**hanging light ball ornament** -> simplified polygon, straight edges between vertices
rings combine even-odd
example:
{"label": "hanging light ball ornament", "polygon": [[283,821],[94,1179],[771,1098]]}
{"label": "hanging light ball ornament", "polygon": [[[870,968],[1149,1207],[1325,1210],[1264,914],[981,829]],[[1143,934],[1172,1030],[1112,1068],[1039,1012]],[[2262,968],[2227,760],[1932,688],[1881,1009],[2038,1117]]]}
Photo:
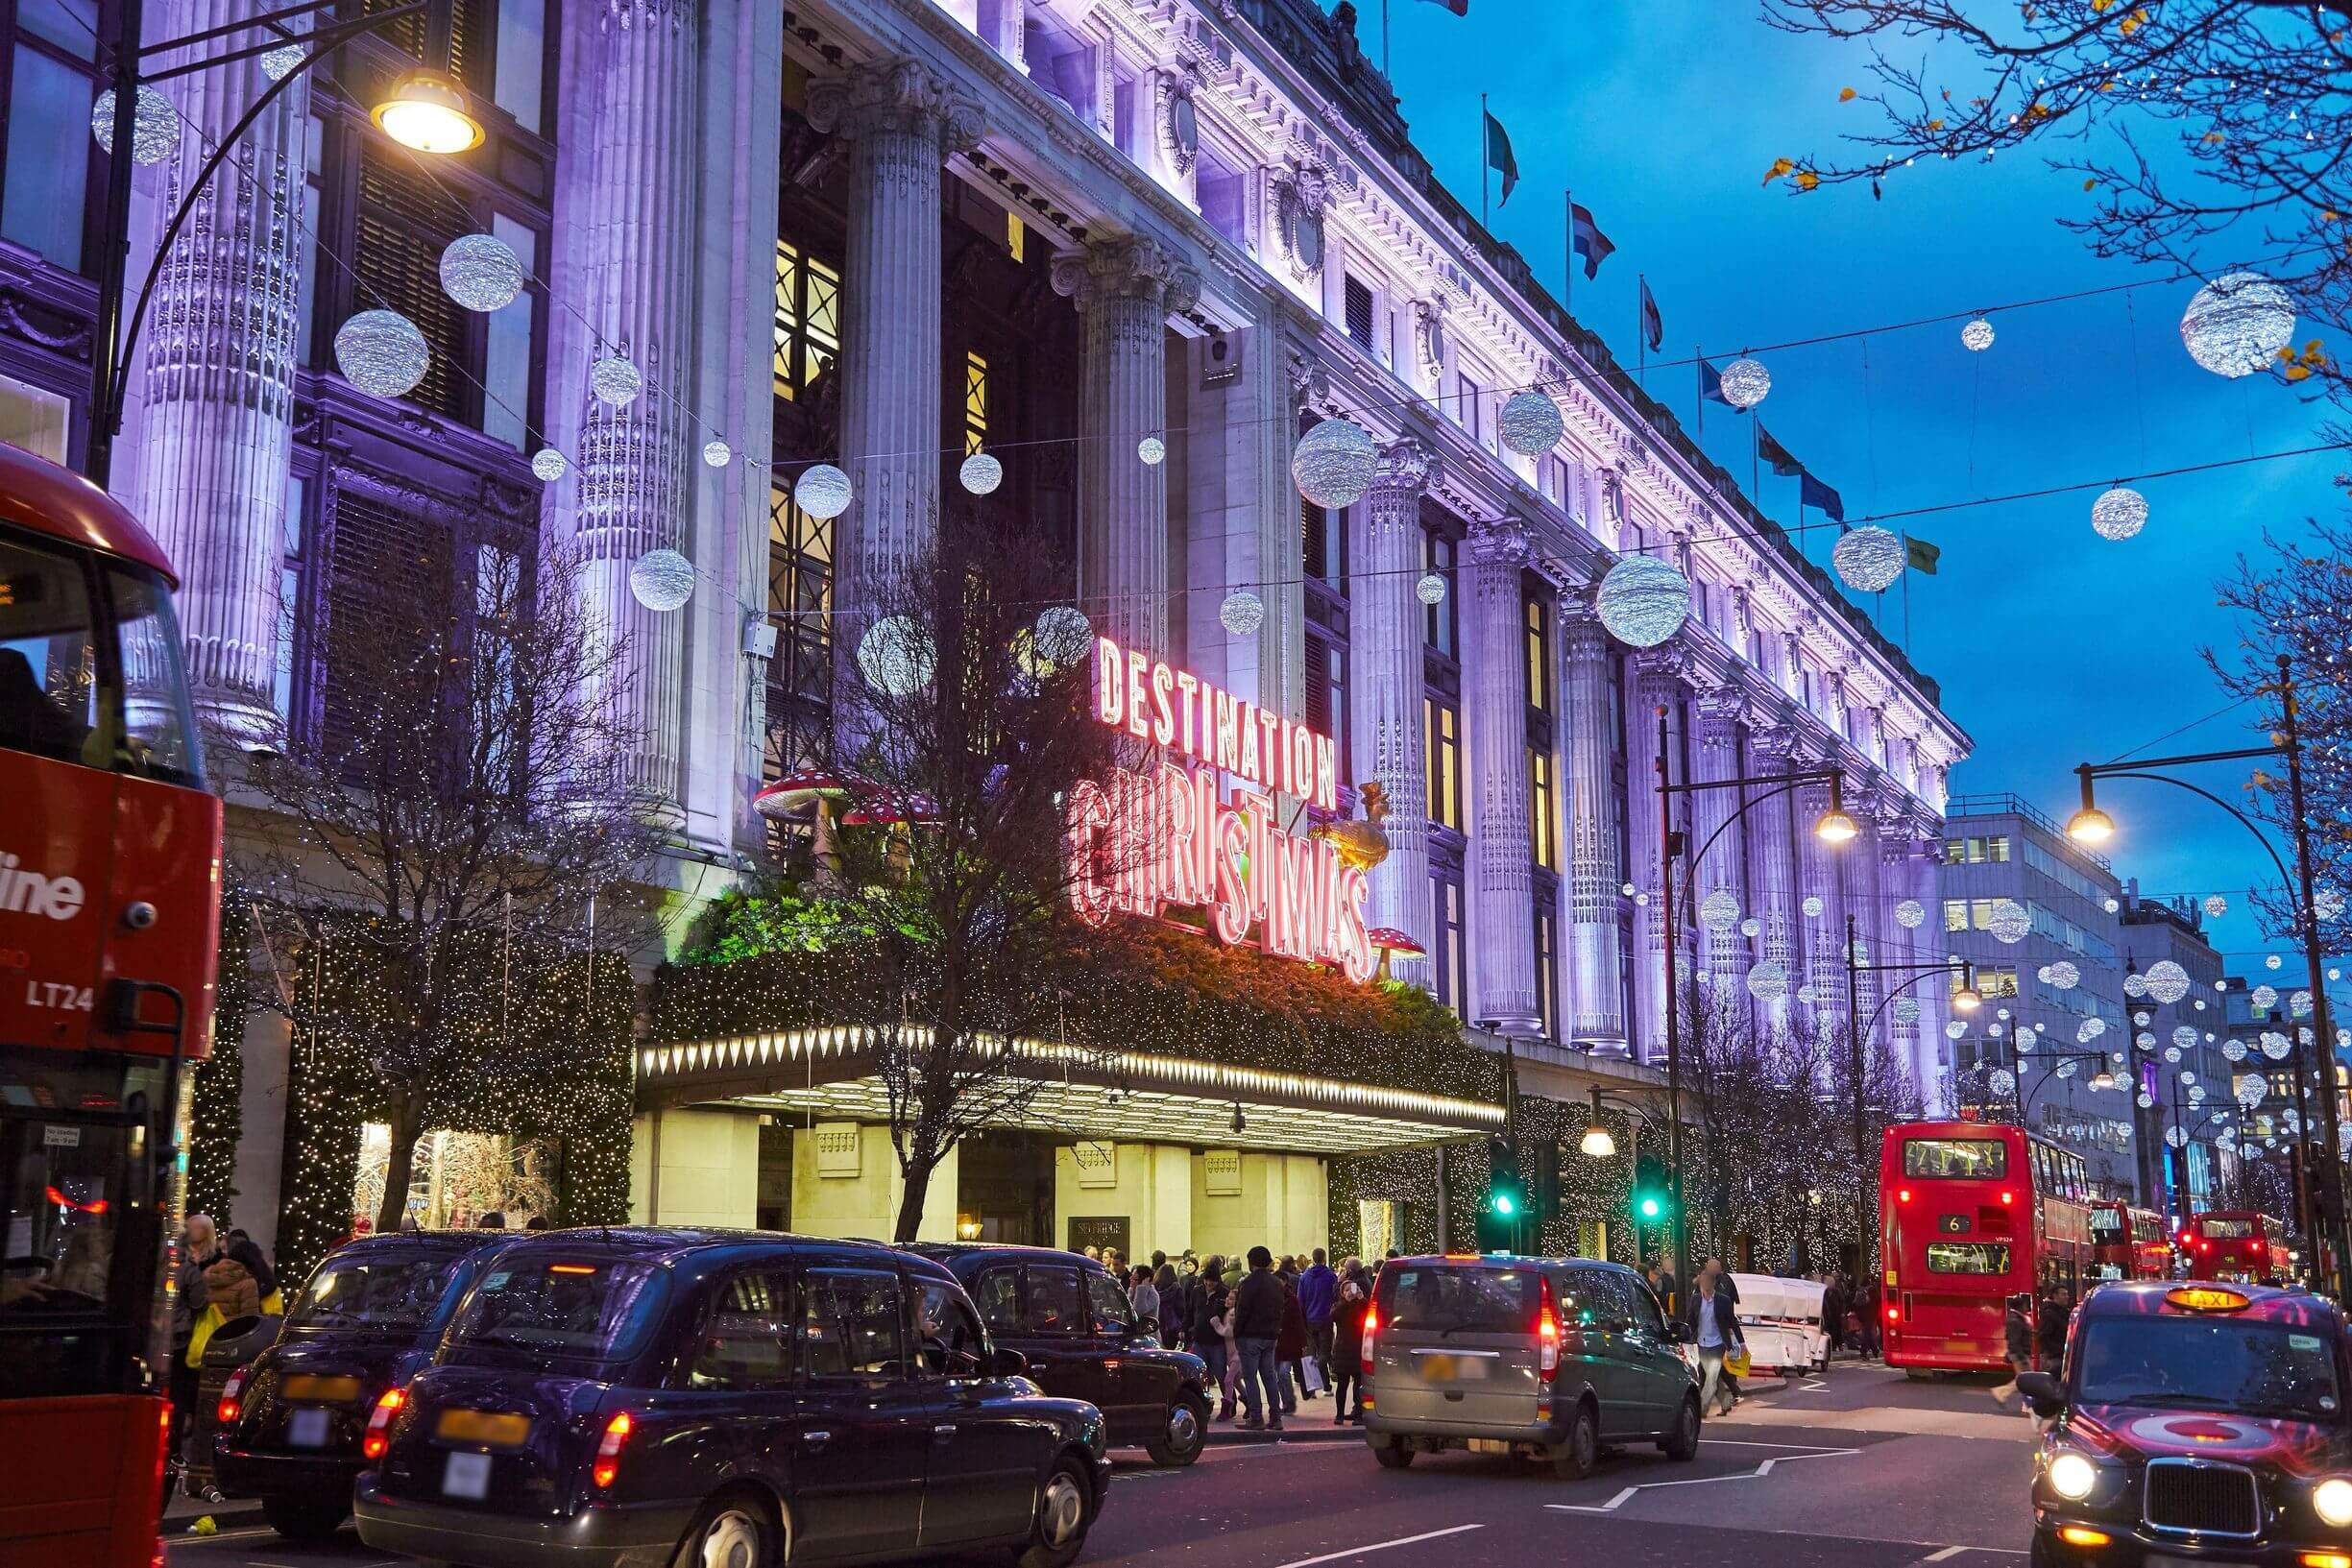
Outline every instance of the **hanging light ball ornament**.
{"label": "hanging light ball ornament", "polygon": [[2093,504],[2091,519],[2095,532],[2104,539],[2118,542],[2130,539],[2142,531],[2147,519],[2148,508],[2146,498],[2138,492],[2127,487],[2118,486],[2099,494]]}
{"label": "hanging light ball ornament", "polygon": [[1896,905],[1893,911],[1894,918],[1899,926],[1907,929],[1915,929],[1924,924],[1926,917],[1925,906],[1917,900],[1903,900]]}
{"label": "hanging light ball ornament", "polygon": [[336,333],[333,346],[338,368],[347,380],[363,391],[388,399],[404,396],[422,381],[429,365],[429,349],[421,331],[405,317],[392,310],[373,309],[359,312],[348,320]]}
{"label": "hanging light ball ornament", "polygon": [[1377,446],[1370,432],[1347,419],[1332,418],[1321,421],[1297,441],[1292,460],[1293,479],[1301,495],[1312,504],[1330,509],[1345,508],[1361,498],[1376,477],[1379,459]]}
{"label": "hanging light ball ornament", "polygon": [[[139,86],[134,104],[132,158],[134,165],[153,166],[171,157],[179,144],[182,132],[180,118],[170,100],[155,87]],[[97,96],[92,109],[91,123],[94,135],[102,150],[111,155],[113,144],[115,94],[110,88]]]}
{"label": "hanging light ball ornament", "polygon": [[2148,994],[2161,1004],[2176,1003],[2186,996],[2190,987],[2190,977],[2183,966],[2170,959],[2163,959],[2151,966],[2146,975]]}
{"label": "hanging light ball ornament", "polygon": [[1799,985],[1796,994],[1796,1000],[1801,1003],[1812,1006],[1818,1000],[1818,992],[1811,983]]}
{"label": "hanging light ball ornament", "polygon": [[2120,911],[2120,901],[2112,897],[2103,900],[2102,905],[2105,912],[2112,914]]}
{"label": "hanging light ball ornament", "polygon": [[1823,914],[1825,906],[1823,900],[1818,895],[1806,897],[1801,903],[1801,912],[1807,918],[1818,918]]}
{"label": "hanging light ball ornament", "polygon": [[2146,977],[2134,971],[2126,975],[2122,986],[2126,996],[2136,999],[2146,996],[2147,988]]}
{"label": "hanging light ball ornament", "polygon": [[2291,1015],[2297,1018],[2308,1017],[2312,1009],[2312,995],[2309,990],[2299,989],[2292,994],[2289,1000],[2289,1007]]}
{"label": "hanging light ball ornament", "polygon": [[1988,1086],[1995,1095],[2004,1096],[2014,1093],[2016,1088],[2016,1079],[2014,1073],[2006,1069],[1995,1069],[1988,1075]]}
{"label": "hanging light ball ornament", "polygon": [[1091,623],[1082,612],[1069,606],[1055,606],[1043,612],[1034,623],[1033,646],[1038,657],[1057,669],[1074,664],[1084,658],[1094,639]]}
{"label": "hanging light ball ornament", "polygon": [[1759,1001],[1771,1001],[1784,999],[1788,992],[1788,978],[1786,965],[1780,960],[1764,959],[1751,967],[1746,977],[1746,985],[1751,996]]}
{"label": "hanging light ball ornament", "polygon": [[2219,893],[2208,896],[2203,902],[2204,912],[2209,919],[2219,919],[2227,913],[2228,902],[2224,896]]}
{"label": "hanging light ball ornament", "polygon": [[2285,1034],[2274,1031],[2267,1031],[2260,1036],[2260,1046],[2264,1055],[2273,1060],[2284,1060],[2291,1053],[2292,1044]]}
{"label": "hanging light ball ornament", "polygon": [[1898,1023],[1908,1025],[1918,1024],[1922,1015],[1922,1005],[1918,999],[1906,996],[1897,998],[1893,1005],[1894,1015]]}
{"label": "hanging light ball ornament", "polygon": [[305,47],[299,43],[288,43],[268,51],[259,57],[259,65],[272,82],[281,81],[301,65],[306,57]]}
{"label": "hanging light ball ornament", "polygon": [[2006,945],[2013,945],[2025,939],[2031,929],[2030,911],[2014,900],[1997,898],[1992,907],[1988,929],[1995,939]]}
{"label": "hanging light ball ornament", "polygon": [[1739,905],[1737,897],[1728,889],[1719,888],[1707,895],[1701,903],[1699,911],[1701,922],[1709,930],[1722,933],[1731,930],[1739,919]]}
{"label": "hanging light ball ornament", "polygon": [[1962,1038],[1967,1033],[1967,1025],[1964,1022],[1957,1020],[1951,1020],[1946,1023],[1944,1029],[1948,1038],[1955,1040]]}
{"label": "hanging light ball ornament", "polygon": [[2242,1062],[2247,1054],[2247,1048],[2242,1040],[2232,1039],[2222,1045],[2222,1052],[2227,1059],[2233,1062]]}
{"label": "hanging light ball ornament", "polygon": [[2080,982],[2080,971],[2072,961],[2058,959],[2049,966],[2049,981],[2054,988],[2062,991],[2072,989]]}
{"label": "hanging light ball ornament", "polygon": [[871,688],[888,697],[906,698],[931,682],[936,666],[936,652],[921,627],[909,616],[897,615],[883,616],[861,636],[856,652],[860,670]]}
{"label": "hanging light ball ornament", "polygon": [[1856,591],[1874,593],[1883,591],[1899,579],[1905,566],[1905,551],[1902,541],[1895,533],[1872,524],[1854,529],[1840,537],[1832,552],[1832,563],[1842,582]]}
{"label": "hanging light ball ornament", "polygon": [[1515,394],[1502,404],[1496,431],[1503,446],[1521,457],[1538,457],[1551,450],[1561,441],[1565,429],[1559,406],[1547,393],[1530,388]]}
{"label": "hanging light ball ornament", "polygon": [[2295,318],[2293,302],[2282,287],[2259,274],[2242,271],[2224,275],[2197,290],[2181,318],[2180,332],[2186,350],[2200,367],[2225,377],[2241,377],[2268,368],[2293,336]]}
{"label": "hanging light ball ornament", "polygon": [[702,449],[702,460],[707,467],[714,469],[724,469],[731,461],[733,454],[730,446],[722,440],[715,439],[705,444]]}
{"label": "hanging light ball ornament", "polygon": [[568,471],[569,464],[563,454],[552,447],[543,447],[532,456],[530,466],[534,475],[543,481],[551,483],[561,478]]}
{"label": "hanging light ball ornament", "polygon": [[690,561],[675,549],[661,547],[646,552],[630,565],[629,585],[632,595],[644,607],[662,614],[675,611],[690,601],[694,586],[694,570]]}
{"label": "hanging light ball ornament", "polygon": [[818,463],[802,471],[793,488],[793,502],[812,518],[821,520],[837,519],[846,511],[852,500],[852,488],[848,475],[837,466]]}
{"label": "hanging light ball ornament", "polygon": [[1145,436],[1138,442],[1137,452],[1139,458],[1146,466],[1157,466],[1163,462],[1166,456],[1166,445],[1160,436]]}
{"label": "hanging light ball ornament", "polygon": [[643,375],[635,365],[621,355],[606,355],[595,360],[591,366],[590,378],[592,392],[602,402],[611,407],[625,406],[636,398],[643,391]]}
{"label": "hanging light ball ornament", "polygon": [[1720,377],[1720,388],[1725,398],[1732,406],[1744,411],[1761,402],[1769,393],[1772,384],[1768,370],[1760,361],[1743,355],[1725,367]]}
{"label": "hanging light ball ornament", "polygon": [[2142,1109],[2148,1109],[2153,1107],[2155,1103],[2154,1097],[2143,1089],[2135,1097],[2135,1104]]}
{"label": "hanging light ball ornament", "polygon": [[484,313],[499,310],[519,297],[524,282],[524,270],[513,248],[492,234],[476,232],[460,235],[444,250],[439,260],[439,274],[444,293],[467,310]]}
{"label": "hanging light ball ornament", "polygon": [[2259,1011],[2267,1011],[2275,1007],[2278,1001],[2278,994],[2274,987],[2264,983],[2254,989],[2249,999],[2253,1006]]}
{"label": "hanging light ball ornament", "polygon": [[2182,1060],[2182,1051],[2180,1048],[2175,1046],[2169,1046],[2164,1049],[2163,1057],[2168,1064],[2176,1064]]}
{"label": "hanging light ball ornament", "polygon": [[1979,316],[1969,321],[1961,329],[1960,340],[1966,349],[1974,352],[1981,352],[1990,348],[1995,340],[1995,330],[1988,319]]}
{"label": "hanging light ball ornament", "polygon": [[2171,1034],[2172,1043],[2177,1048],[2184,1050],[2194,1049],[2198,1039],[2198,1031],[2192,1026],[2183,1025],[2176,1027]]}
{"label": "hanging light ball ornament", "polygon": [[995,492],[1002,484],[1003,470],[1001,462],[990,454],[981,452],[968,455],[959,466],[958,478],[962,488],[970,495],[986,495]]}
{"label": "hanging light ball ornament", "polygon": [[1666,561],[1644,555],[1634,555],[1618,561],[1605,575],[1596,593],[1596,611],[1604,628],[1619,640],[1638,649],[1656,646],[1672,638],[1687,617],[1691,601],[1691,586],[1682,572]]}
{"label": "hanging light ball ornament", "polygon": [[1418,580],[1415,589],[1417,598],[1424,605],[1433,607],[1443,602],[1447,594],[1446,579],[1439,573],[1433,571],[1422,574]]}
{"label": "hanging light ball ornament", "polygon": [[2265,960],[2266,969],[2276,971],[2282,967],[2282,958],[2277,954],[2273,953],[2266,955]]}
{"label": "hanging light ball ornament", "polygon": [[1237,637],[1248,637],[1255,634],[1264,623],[1267,609],[1261,596],[1248,588],[1235,591],[1226,597],[1221,606],[1219,614],[1220,622],[1228,633]]}
{"label": "hanging light ball ornament", "polygon": [[1742,937],[1753,938],[1758,937],[1762,931],[1762,922],[1755,916],[1749,916],[1740,921],[1738,929]]}

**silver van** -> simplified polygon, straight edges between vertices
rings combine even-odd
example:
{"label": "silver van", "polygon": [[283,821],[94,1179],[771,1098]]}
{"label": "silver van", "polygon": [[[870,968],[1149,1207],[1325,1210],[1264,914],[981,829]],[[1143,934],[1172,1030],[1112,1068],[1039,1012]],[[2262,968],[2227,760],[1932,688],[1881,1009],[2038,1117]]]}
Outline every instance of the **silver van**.
{"label": "silver van", "polygon": [[1382,1466],[1402,1469],[1418,1453],[1455,1449],[1540,1457],[1565,1480],[1588,1475],[1603,1443],[1654,1442],[1672,1460],[1695,1459],[1701,1423],[1697,1382],[1681,1350],[1682,1325],[1670,1326],[1643,1279],[1623,1266],[1577,1259],[1452,1255],[1395,1259],[1383,1265],[1362,1339],[1364,1423],[1369,1442]]}

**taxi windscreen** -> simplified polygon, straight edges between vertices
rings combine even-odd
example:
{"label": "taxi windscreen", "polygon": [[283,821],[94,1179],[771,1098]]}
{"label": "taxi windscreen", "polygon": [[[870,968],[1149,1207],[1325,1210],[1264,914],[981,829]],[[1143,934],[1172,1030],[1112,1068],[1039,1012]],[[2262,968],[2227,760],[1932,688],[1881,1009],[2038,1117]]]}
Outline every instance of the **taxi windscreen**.
{"label": "taxi windscreen", "polygon": [[2134,1404],[2169,1408],[2202,1409],[2333,1423],[2341,1410],[2334,1355],[2325,1334],[2305,1326],[2232,1318],[2133,1315],[2089,1318],[2078,1326],[2074,1351],[2073,1399],[2081,1404]]}

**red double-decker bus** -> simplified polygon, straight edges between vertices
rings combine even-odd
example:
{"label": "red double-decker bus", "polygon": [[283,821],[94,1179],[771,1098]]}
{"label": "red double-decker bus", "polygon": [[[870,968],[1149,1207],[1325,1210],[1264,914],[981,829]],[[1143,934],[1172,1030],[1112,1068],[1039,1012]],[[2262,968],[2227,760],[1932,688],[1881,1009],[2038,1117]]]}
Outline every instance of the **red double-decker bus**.
{"label": "red double-decker bus", "polygon": [[2211,1211],[2194,1216],[2183,1235],[2191,1279],[2255,1284],[2284,1283],[2292,1277],[2292,1260],[2283,1221],[2254,1211]]}
{"label": "red double-decker bus", "polygon": [[2013,1295],[2064,1285],[2078,1294],[2095,1276],[2085,1167],[2079,1156],[2015,1126],[1953,1120],[1894,1124],[1883,1135],[1881,1176],[1882,1334],[1886,1363],[1914,1370],[1976,1370],[2006,1367],[2005,1302]]}
{"label": "red double-decker bus", "polygon": [[2164,1218],[2152,1211],[2133,1207],[2121,1200],[2107,1199],[2090,1203],[2089,1222],[2093,1253],[2093,1275],[2099,1279],[2162,1279],[2172,1275],[2171,1241]]}
{"label": "red double-decker bus", "polygon": [[167,1439],[172,1266],[189,1064],[208,1049],[218,921],[222,811],[204,784],[172,606],[173,574],[156,543],[126,511],[83,479],[12,447],[0,445],[0,1568],[65,1563],[143,1568],[161,1559],[158,1530]]}

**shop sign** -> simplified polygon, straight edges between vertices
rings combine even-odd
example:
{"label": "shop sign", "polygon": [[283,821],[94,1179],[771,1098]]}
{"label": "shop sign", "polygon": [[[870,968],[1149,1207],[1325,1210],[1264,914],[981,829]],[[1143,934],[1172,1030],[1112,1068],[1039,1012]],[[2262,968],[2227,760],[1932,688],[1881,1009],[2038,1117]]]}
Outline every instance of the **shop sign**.
{"label": "shop sign", "polygon": [[[1363,917],[1370,891],[1364,872],[1343,864],[1330,842],[1287,832],[1275,825],[1275,796],[1284,793],[1336,810],[1336,745],[1330,738],[1225,693],[1193,675],[1101,638],[1097,647],[1096,715],[1103,723],[1162,747],[1167,755],[1153,765],[1079,784],[1069,794],[1065,814],[1074,907],[1090,925],[1103,925],[1114,911],[1155,917],[1168,904],[1201,908],[1218,939],[1235,945],[1251,935],[1268,953],[1334,965],[1360,984],[1376,967]],[[1224,773],[1240,782],[1228,800],[1222,789]]]}
{"label": "shop sign", "polygon": [[1072,1154],[1079,1186],[1082,1188],[1113,1188],[1118,1182],[1116,1144],[1108,1141],[1080,1141],[1073,1146]]}
{"label": "shop sign", "polygon": [[1211,1149],[1202,1151],[1204,1195],[1239,1196],[1242,1190],[1240,1150],[1236,1149]]}
{"label": "shop sign", "polygon": [[814,1145],[816,1173],[821,1178],[858,1178],[861,1172],[861,1142],[860,1125],[855,1122],[830,1122],[815,1124],[811,1131]]}

